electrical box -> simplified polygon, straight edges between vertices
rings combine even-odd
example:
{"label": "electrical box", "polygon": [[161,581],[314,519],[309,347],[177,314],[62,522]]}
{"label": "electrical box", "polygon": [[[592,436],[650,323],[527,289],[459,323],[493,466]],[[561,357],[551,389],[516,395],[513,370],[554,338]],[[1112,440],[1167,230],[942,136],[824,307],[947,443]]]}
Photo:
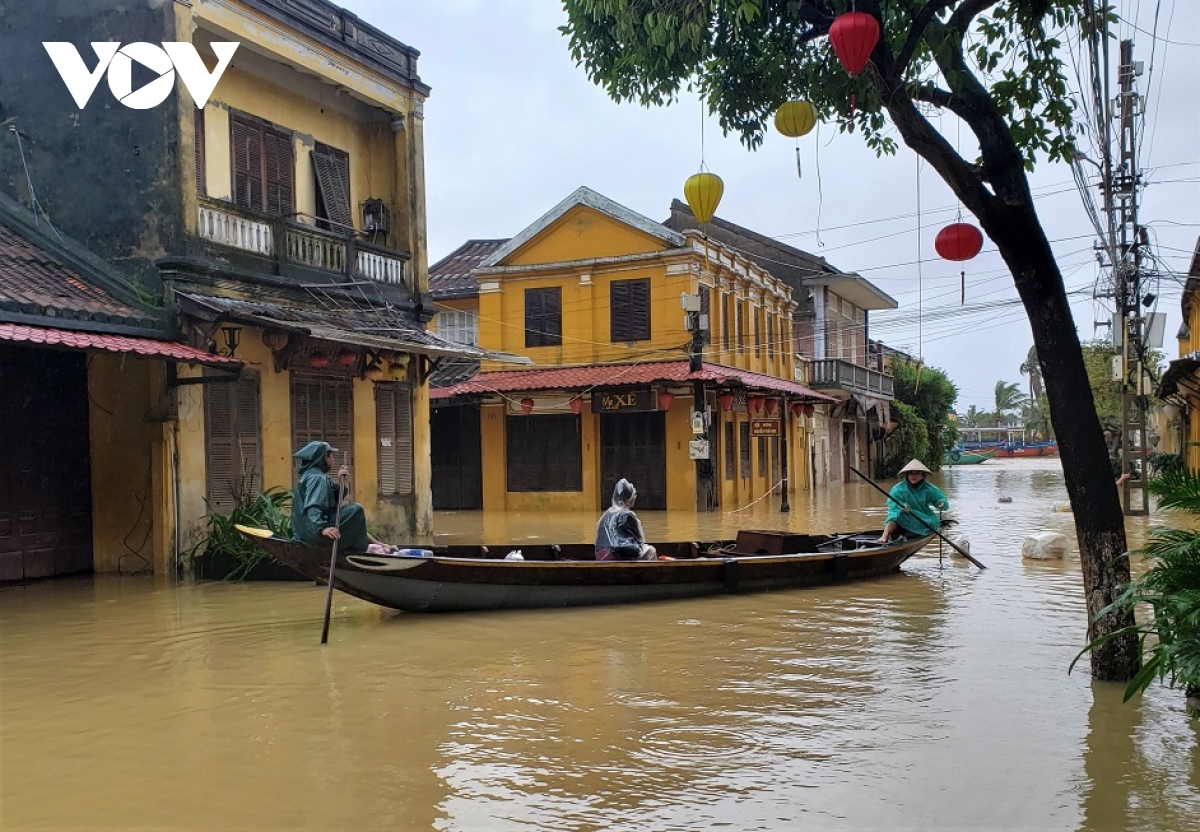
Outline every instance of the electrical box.
{"label": "electrical box", "polygon": [[706,460],[710,458],[710,449],[708,439],[694,439],[689,442],[689,458],[693,460]]}
{"label": "electrical box", "polygon": [[691,415],[691,423],[693,434],[702,435],[706,433],[708,428],[708,417],[706,413],[700,412],[693,412]]}
{"label": "electrical box", "polygon": [[700,294],[691,294],[684,292],[681,296],[681,302],[683,310],[690,313],[700,312],[701,306]]}
{"label": "electrical box", "polygon": [[1124,378],[1123,363],[1123,356],[1117,355],[1112,357],[1112,380],[1116,382],[1123,382]]}

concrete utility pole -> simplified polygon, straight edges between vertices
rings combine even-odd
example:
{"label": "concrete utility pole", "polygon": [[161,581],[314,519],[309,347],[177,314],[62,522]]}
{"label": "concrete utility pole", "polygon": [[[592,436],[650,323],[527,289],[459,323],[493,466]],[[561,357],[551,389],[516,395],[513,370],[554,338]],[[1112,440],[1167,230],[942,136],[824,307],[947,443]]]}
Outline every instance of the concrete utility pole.
{"label": "concrete utility pole", "polygon": [[1137,158],[1136,139],[1143,115],[1142,100],[1136,91],[1135,80],[1142,72],[1142,65],[1133,61],[1133,41],[1121,41],[1118,77],[1119,91],[1115,103],[1116,117],[1119,121],[1120,160],[1105,179],[1106,205],[1110,212],[1109,227],[1115,229],[1117,239],[1114,246],[1117,259],[1112,264],[1116,306],[1121,324],[1113,329],[1115,345],[1120,351],[1120,372],[1123,389],[1122,400],[1121,449],[1122,472],[1131,474],[1122,487],[1122,504],[1127,515],[1148,515],[1146,403],[1152,392],[1146,368],[1148,352],[1143,302],[1142,246],[1146,243],[1145,230],[1138,223],[1138,197],[1142,183]]}

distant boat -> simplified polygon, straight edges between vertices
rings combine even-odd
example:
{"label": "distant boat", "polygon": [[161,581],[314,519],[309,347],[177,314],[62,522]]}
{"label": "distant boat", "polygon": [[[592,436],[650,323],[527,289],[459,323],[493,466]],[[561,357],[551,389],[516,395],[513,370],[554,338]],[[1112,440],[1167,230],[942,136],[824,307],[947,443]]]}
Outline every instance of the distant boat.
{"label": "distant boat", "polygon": [[997,455],[998,449],[991,449],[975,451],[970,451],[963,449],[955,448],[944,453],[943,460],[943,465],[951,466],[956,465],[970,465],[979,464]]}
{"label": "distant boat", "polygon": [[1036,457],[1056,455],[1059,449],[1055,440],[1051,441],[1020,444],[1012,443],[1004,445],[997,453],[1002,457]]}

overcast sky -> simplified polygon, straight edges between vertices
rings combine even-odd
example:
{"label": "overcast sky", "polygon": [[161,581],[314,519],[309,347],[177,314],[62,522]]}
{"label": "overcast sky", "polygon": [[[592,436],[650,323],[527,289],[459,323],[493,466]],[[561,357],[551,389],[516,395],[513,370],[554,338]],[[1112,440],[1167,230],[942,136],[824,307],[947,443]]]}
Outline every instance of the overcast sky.
{"label": "overcast sky", "polygon": [[[991,242],[966,267],[966,307],[959,305],[960,267],[936,257],[934,237],[957,213],[955,198],[933,171],[923,166],[919,174],[920,228],[918,232],[918,162],[903,145],[896,156],[877,159],[857,135],[840,134],[826,125],[800,140],[803,176],[796,175],[795,141],[772,133],[754,153],[726,136],[694,97],[662,110],[615,104],[573,64],[559,26],[566,22],[560,4],[551,0],[439,0],[435,3],[342,0],[352,12],[421,51],[420,76],[434,88],[425,108],[426,181],[431,264],[467,239],[512,237],[583,184],[657,221],[666,219],[672,198],[682,198],[682,182],[700,166],[702,124],[705,164],[726,183],[718,216],[824,257],[837,268],[863,274],[900,303],[898,312],[872,314],[871,335],[945,370],[961,390],[958,408],[990,409],[996,380],[1023,382],[1018,369],[1033,341],[1022,308],[1015,301],[1011,279]],[[1148,99],[1141,158],[1147,182],[1141,214],[1161,262],[1178,276],[1164,280],[1156,310],[1168,313],[1166,353],[1175,358],[1181,277],[1187,271],[1200,229],[1200,7],[1194,0],[1118,0],[1121,38],[1134,38],[1135,58],[1147,64],[1138,89]],[[1068,290],[1078,290],[1073,309],[1080,338],[1108,335],[1092,323],[1110,316],[1090,292],[1099,272],[1092,249],[1094,238],[1068,165],[1041,163],[1032,178],[1040,215],[1059,259]],[[955,142],[957,130],[949,120],[944,131]]]}

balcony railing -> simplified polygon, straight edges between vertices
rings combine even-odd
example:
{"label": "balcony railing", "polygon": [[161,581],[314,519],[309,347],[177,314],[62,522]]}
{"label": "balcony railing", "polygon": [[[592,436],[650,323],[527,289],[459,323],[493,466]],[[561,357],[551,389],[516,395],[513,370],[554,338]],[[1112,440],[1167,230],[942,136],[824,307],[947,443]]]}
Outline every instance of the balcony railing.
{"label": "balcony railing", "polygon": [[809,362],[809,386],[815,389],[838,389],[853,393],[863,393],[891,400],[894,396],[894,380],[891,375],[854,364],[842,359],[819,359]]}
{"label": "balcony railing", "polygon": [[327,231],[287,219],[254,213],[225,202],[202,200],[199,206],[198,235],[209,242],[274,259],[280,274],[296,268],[338,273],[350,279],[363,279],[413,289],[408,273],[406,254],[360,241],[350,234]]}

